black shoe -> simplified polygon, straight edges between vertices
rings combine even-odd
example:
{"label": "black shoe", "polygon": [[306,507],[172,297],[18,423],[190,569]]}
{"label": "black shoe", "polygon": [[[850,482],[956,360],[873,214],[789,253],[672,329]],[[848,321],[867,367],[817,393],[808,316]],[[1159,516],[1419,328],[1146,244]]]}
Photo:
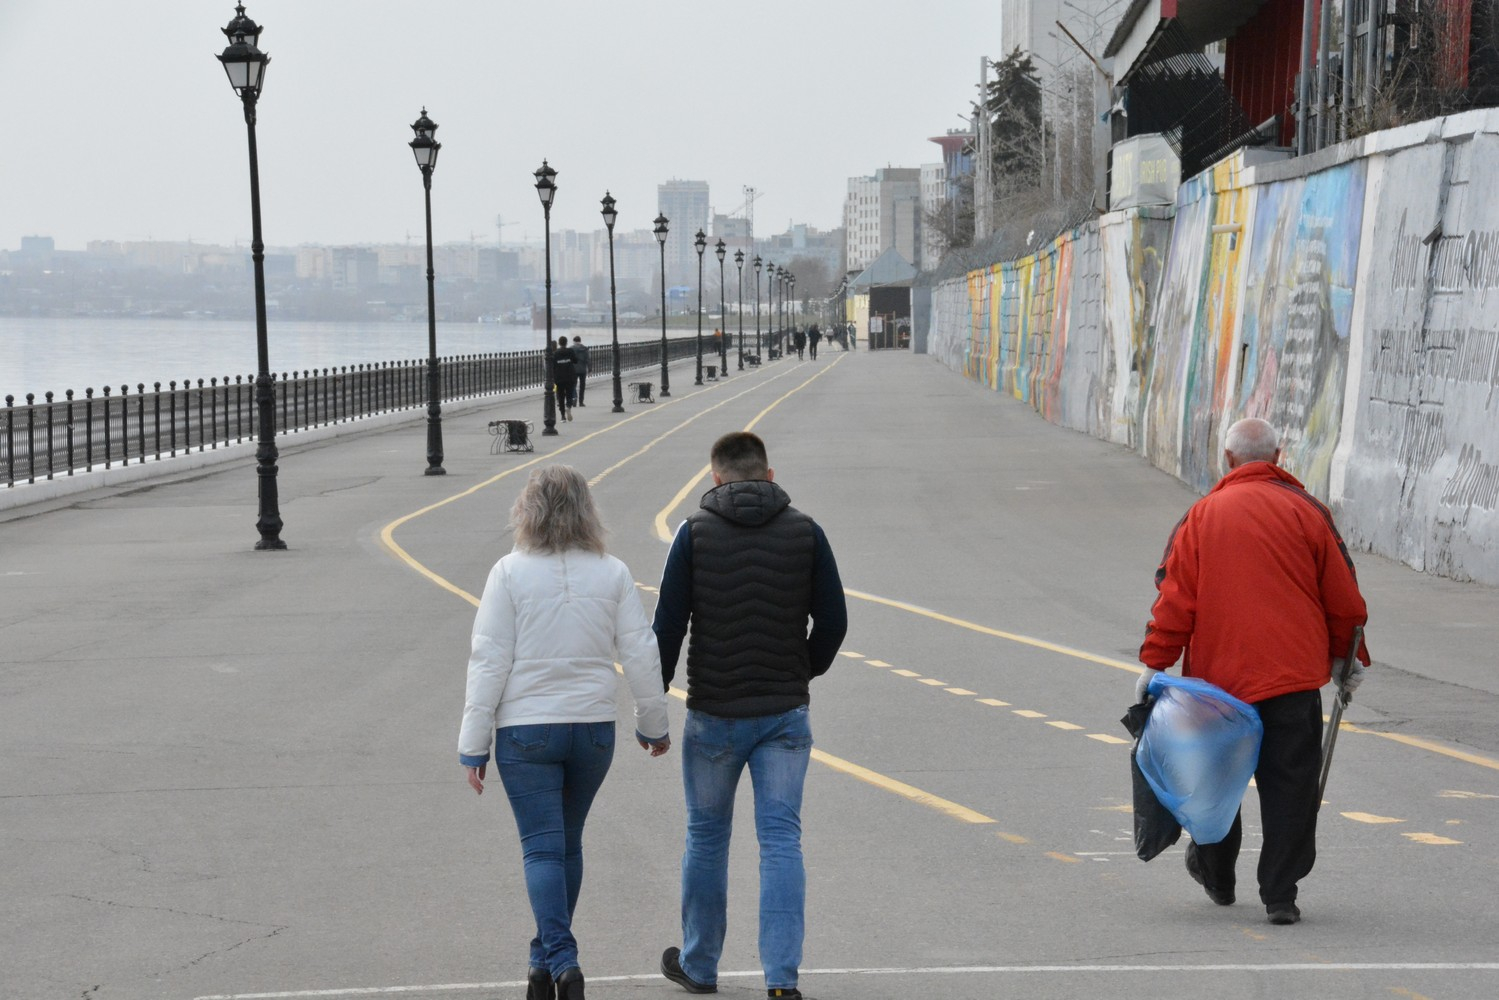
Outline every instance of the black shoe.
{"label": "black shoe", "polygon": [[802,995],[798,988],[772,988],[767,990],[767,994],[768,1000],[803,1000]]}
{"label": "black shoe", "polygon": [[697,994],[717,993],[716,984],[704,984],[691,979],[680,966],[680,948],[670,947],[663,952],[660,965],[662,974],[668,979],[690,993]]}
{"label": "black shoe", "polygon": [[1267,905],[1268,922],[1272,924],[1284,926],[1299,923],[1302,913],[1293,901]]}
{"label": "black shoe", "polygon": [[585,1000],[584,983],[584,977],[580,969],[575,966],[564,971],[556,980],[557,994],[557,1000]]}
{"label": "black shoe", "polygon": [[527,989],[526,1000],[556,1000],[556,988],[549,971],[545,969],[536,967],[529,967],[527,977]]}
{"label": "black shoe", "polygon": [[1185,853],[1187,870],[1192,879],[1203,887],[1209,898],[1216,904],[1222,906],[1234,905],[1235,900],[1234,889],[1220,889],[1207,884],[1197,856],[1195,843],[1189,843]]}

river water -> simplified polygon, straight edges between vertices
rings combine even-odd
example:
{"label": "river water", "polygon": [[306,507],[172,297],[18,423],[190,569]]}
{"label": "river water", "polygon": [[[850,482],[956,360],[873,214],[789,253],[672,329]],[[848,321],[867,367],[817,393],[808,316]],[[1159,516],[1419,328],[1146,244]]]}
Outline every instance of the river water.
{"label": "river water", "polygon": [[[60,398],[68,388],[80,396],[85,388],[145,384],[149,390],[154,383],[253,374],[258,368],[254,321],[150,319],[0,317],[0,404],[11,394],[19,405],[30,392],[40,401],[48,390]],[[426,323],[374,322],[271,322],[267,325],[270,368],[277,373],[359,364],[426,359],[428,353]],[[535,350],[544,347],[545,334],[520,324],[437,324],[438,356]],[[588,347],[608,346],[611,335],[609,328],[579,326],[555,331],[556,335],[580,336]],[[659,339],[660,328],[620,327],[620,342]]]}

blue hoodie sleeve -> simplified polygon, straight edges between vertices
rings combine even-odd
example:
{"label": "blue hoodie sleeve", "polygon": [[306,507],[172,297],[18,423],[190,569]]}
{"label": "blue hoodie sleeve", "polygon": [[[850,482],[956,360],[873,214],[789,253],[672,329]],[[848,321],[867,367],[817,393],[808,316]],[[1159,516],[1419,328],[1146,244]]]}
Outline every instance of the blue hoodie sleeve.
{"label": "blue hoodie sleeve", "polygon": [[658,594],[658,600],[652,626],[657,638],[661,661],[664,686],[669,687],[673,678],[690,619],[692,583],[692,555],[691,532],[685,520],[679,528],[668,554]]}
{"label": "blue hoodie sleeve", "polygon": [[831,547],[820,525],[814,525],[815,548],[814,553],[811,611],[812,628],[808,638],[808,650],[812,677],[821,676],[829,669],[847,632],[847,608],[842,583]]}

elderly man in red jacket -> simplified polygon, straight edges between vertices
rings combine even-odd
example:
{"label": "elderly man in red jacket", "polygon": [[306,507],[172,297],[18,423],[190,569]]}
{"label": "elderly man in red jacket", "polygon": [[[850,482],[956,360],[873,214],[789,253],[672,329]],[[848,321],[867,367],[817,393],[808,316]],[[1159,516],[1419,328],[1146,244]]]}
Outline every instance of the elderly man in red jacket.
{"label": "elderly man in red jacket", "polygon": [[[1152,675],[1182,659],[1182,674],[1211,682],[1256,708],[1265,728],[1255,778],[1260,800],[1263,846],[1257,873],[1261,900],[1273,925],[1298,922],[1297,885],[1313,868],[1323,721],[1320,691],[1348,651],[1355,627],[1365,624],[1367,612],[1347,550],[1326,507],[1308,494],[1298,480],[1278,466],[1280,451],[1276,430],[1266,421],[1250,417],[1230,426],[1225,441],[1226,475],[1185,514],[1172,533],[1156,577],[1158,593],[1139,658],[1146,665],[1135,690],[1140,701]],[[1186,868],[1216,904],[1234,903],[1235,867],[1243,829],[1237,815],[1228,835],[1217,844],[1188,844]],[[1351,691],[1361,681],[1368,654],[1362,646],[1345,689]]]}

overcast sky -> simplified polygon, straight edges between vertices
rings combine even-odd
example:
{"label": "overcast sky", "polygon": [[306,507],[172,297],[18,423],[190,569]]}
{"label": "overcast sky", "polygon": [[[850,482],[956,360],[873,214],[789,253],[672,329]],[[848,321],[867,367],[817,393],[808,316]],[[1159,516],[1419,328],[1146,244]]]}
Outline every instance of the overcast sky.
{"label": "overcast sky", "polygon": [[[781,232],[790,221],[836,228],[848,177],[941,160],[929,138],[955,126],[976,93],[980,56],[998,57],[999,6],[995,0],[759,0],[753,3],[631,0],[247,0],[246,13],[264,28],[260,46],[271,56],[257,124],[265,241],[271,245],[422,240],[424,223],[420,177],[407,144],[424,103],[443,143],[433,183],[435,241],[496,240],[496,216],[504,217],[506,241],[541,239],[542,215],[531,175],[545,156],[558,172],[552,229],[599,229],[599,200],[608,188],[618,201],[620,231],[648,227],[657,210],[656,185],[670,178],[707,180],[715,212],[733,214],[748,184],[762,192],[754,211],[756,233]],[[0,249],[17,249],[22,235],[54,236],[59,249],[82,249],[89,239],[250,241],[247,142],[240,106],[217,59],[235,4],[216,0],[0,0],[0,86],[9,119],[0,170]]]}

